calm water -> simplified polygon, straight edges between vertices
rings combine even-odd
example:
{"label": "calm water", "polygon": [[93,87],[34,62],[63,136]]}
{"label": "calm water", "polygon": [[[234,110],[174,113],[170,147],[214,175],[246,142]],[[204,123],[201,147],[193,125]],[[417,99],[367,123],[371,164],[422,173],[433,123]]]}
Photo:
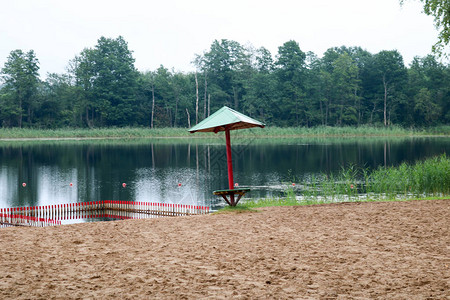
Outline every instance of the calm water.
{"label": "calm water", "polygon": [[[221,136],[207,142],[183,140],[179,141],[155,140],[74,141],[42,142],[0,142],[0,207],[31,206],[103,200],[122,200],[187,204],[216,206],[222,204],[221,200],[212,195],[213,190],[227,188],[227,179],[225,143]],[[293,181],[301,182],[302,178],[315,174],[337,172],[344,166],[351,164],[372,168],[382,165],[397,165],[404,161],[411,162],[444,153],[450,153],[450,138],[356,139],[294,139],[264,140],[232,138],[235,183],[252,189],[248,197],[261,197],[279,194],[285,186]]]}

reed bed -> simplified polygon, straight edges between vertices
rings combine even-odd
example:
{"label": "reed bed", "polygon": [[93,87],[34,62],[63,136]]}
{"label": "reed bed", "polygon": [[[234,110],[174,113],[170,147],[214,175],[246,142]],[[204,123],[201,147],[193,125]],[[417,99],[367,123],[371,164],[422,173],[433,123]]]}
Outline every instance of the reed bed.
{"label": "reed bed", "polygon": [[182,128],[157,128],[159,129],[141,128],[126,127],[124,128],[103,128],[87,129],[76,128],[50,129],[8,128],[4,128],[0,129],[0,138],[7,139],[34,138],[50,139],[55,138],[71,138],[75,139],[82,138],[137,138],[160,137],[188,137],[189,135],[186,129]]}
{"label": "reed bed", "polygon": [[[350,126],[339,127],[321,126],[315,127],[288,127],[284,128],[278,127],[267,127],[263,130],[252,129],[251,134],[261,137],[267,136],[268,137],[364,137],[379,137],[390,136],[394,137],[399,136],[416,136],[439,135],[450,135],[450,126],[443,126],[432,128],[405,128],[398,126],[383,127],[367,126],[350,127]],[[248,131],[239,131],[236,135],[244,134],[249,134],[250,130]]]}
{"label": "reed bed", "polygon": [[403,163],[396,167],[380,167],[372,171],[368,169],[351,166],[342,169],[338,175],[322,175],[318,178],[311,177],[306,183],[302,195],[306,202],[319,199],[327,199],[333,201],[347,200],[348,201],[366,201],[378,199],[389,200],[396,200],[412,198],[419,198],[433,196],[437,197],[450,195],[450,159],[445,154],[420,161],[413,164]]}
{"label": "reed bed", "polygon": [[[97,128],[93,129],[83,128],[42,129],[22,128],[0,128],[0,139],[29,139],[38,138],[43,139],[70,138],[74,139],[87,138],[188,138],[210,138],[211,134],[206,134],[198,133],[193,135],[188,132],[188,128],[147,128],[125,127],[123,128]],[[262,138],[267,137],[356,137],[369,136],[373,137],[382,136],[424,136],[431,135],[435,136],[446,135],[450,135],[450,126],[441,126],[432,128],[424,129],[405,128],[397,126],[383,127],[366,126],[352,127],[339,127],[320,126],[311,128],[301,127],[289,127],[285,128],[275,127],[267,127],[263,130],[259,129],[249,129],[232,132],[235,137],[258,137]]]}
{"label": "reed bed", "polygon": [[412,165],[404,163],[397,167],[393,168],[380,168],[371,173],[368,179],[368,183],[366,189],[368,193],[381,193],[400,194],[407,195],[411,194],[415,196],[426,195],[450,195],[450,159],[444,153],[443,155],[425,160]]}
{"label": "reed bed", "polygon": [[310,177],[299,186],[286,185],[284,197],[254,200],[242,201],[242,205],[250,208],[272,206],[304,205],[343,202],[384,201],[393,201],[415,199],[443,198],[450,196],[450,158],[444,154],[411,164],[403,163],[396,167],[383,167],[373,170],[358,168],[352,165],[342,169],[337,175],[324,174]]}

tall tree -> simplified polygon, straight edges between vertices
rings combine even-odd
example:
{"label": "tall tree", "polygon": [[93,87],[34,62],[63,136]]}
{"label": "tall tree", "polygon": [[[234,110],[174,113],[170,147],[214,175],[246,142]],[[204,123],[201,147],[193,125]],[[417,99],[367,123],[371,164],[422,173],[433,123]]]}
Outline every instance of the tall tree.
{"label": "tall tree", "polygon": [[177,127],[181,126],[184,127],[189,126],[190,119],[186,123],[184,118],[181,118],[179,113],[180,111],[182,115],[186,109],[190,109],[192,104],[191,101],[193,93],[192,94],[191,78],[192,76],[181,73],[174,74],[172,79],[173,91],[175,100],[174,117],[174,126]]}
{"label": "tall tree", "polygon": [[401,54],[395,50],[390,51],[382,51],[374,56],[375,64],[375,71],[378,77],[378,81],[381,85],[383,93],[383,120],[384,126],[389,126],[389,118],[388,114],[392,108],[394,102],[399,100],[400,98],[398,94],[401,90],[401,86],[405,83],[407,76],[406,68],[405,68]]}
{"label": "tall tree", "polygon": [[15,50],[10,53],[4,66],[1,71],[3,81],[5,85],[4,88],[7,95],[3,98],[7,102],[1,104],[4,123],[8,125],[16,125],[22,128],[24,116],[27,123],[31,127],[33,112],[37,102],[37,90],[40,82],[39,77],[39,62],[33,50],[26,52],[19,50]]}
{"label": "tall tree", "polygon": [[335,92],[337,113],[337,125],[354,125],[358,122],[356,105],[357,99],[354,91],[357,89],[359,83],[358,78],[358,67],[351,58],[349,54],[345,53],[339,56],[333,63],[332,80]]}
{"label": "tall tree", "polygon": [[150,126],[148,127],[153,128],[153,124],[155,105],[155,82],[156,72],[151,71],[147,71],[139,74],[138,82],[137,95],[137,104],[136,108],[138,111],[137,117],[137,121],[139,125]]}
{"label": "tall tree", "polygon": [[450,86],[448,85],[449,79],[449,68],[438,62],[434,56],[430,55],[422,58],[415,57],[408,71],[409,79],[408,97],[415,100],[411,104],[414,108],[409,109],[409,115],[413,115],[415,119],[408,120],[410,124],[414,123],[419,124],[423,124],[424,117],[417,113],[419,107],[426,107],[431,117],[422,125],[430,125],[438,122],[434,117],[440,111],[440,115],[436,117],[442,121],[450,121],[447,115],[449,113],[450,105]]}
{"label": "tall tree", "polygon": [[257,115],[259,119],[266,121],[264,122],[272,121],[272,112],[271,105],[275,98],[276,82],[273,71],[274,65],[270,51],[263,47],[261,47],[254,52],[254,65],[251,71],[249,80],[246,81],[246,93],[243,98],[243,108],[249,115]]}
{"label": "tall tree", "polygon": [[335,61],[339,58],[340,54],[337,48],[329,48],[324,54],[320,62],[320,79],[323,91],[324,121],[324,125],[334,125],[338,124],[338,106],[336,93],[338,92],[335,87],[335,82],[338,76],[333,76],[335,64]]}
{"label": "tall tree", "polygon": [[[281,97],[279,107],[282,115],[281,117],[287,120],[295,121],[295,123],[290,125],[308,125],[309,121],[307,118],[306,107],[304,101],[304,79],[306,67],[305,63],[306,55],[300,48],[297,42],[290,40],[279,47],[276,64],[276,72],[280,87]],[[292,114],[294,118],[294,120],[292,120]]]}
{"label": "tall tree", "polygon": [[[75,58],[74,71],[78,83],[83,89],[86,101],[86,121],[89,126],[93,126],[94,116],[98,116],[97,124],[102,125],[116,126],[129,125],[133,123],[136,113],[134,109],[136,102],[136,92],[138,73],[134,66],[134,60],[126,42],[120,35],[117,39],[101,37],[94,49],[85,49],[80,56]],[[88,111],[92,111],[91,120],[89,120]]]}
{"label": "tall tree", "polygon": [[[205,57],[202,55],[198,55],[198,53],[195,57],[194,61],[192,63],[196,66],[197,70],[201,70],[203,72],[204,78],[204,90],[203,94],[204,102],[203,120],[204,119],[210,114],[207,115],[208,100],[208,69],[206,65]],[[198,89],[198,78],[197,80],[196,86]],[[196,73],[194,77],[197,77]]]}
{"label": "tall tree", "polygon": [[81,123],[89,127],[93,127],[96,119],[100,113],[95,100],[94,91],[96,74],[95,65],[95,50],[86,48],[78,55],[74,59],[70,61],[68,69],[70,74],[73,76],[75,83],[75,90],[77,102],[76,108],[76,112],[79,117]]}
{"label": "tall tree", "polygon": [[325,97],[325,86],[323,78],[321,75],[321,59],[318,58],[317,55],[312,52],[308,52],[306,60],[307,62],[307,74],[305,82],[305,86],[306,98],[308,99],[309,105],[308,109],[311,116],[311,125],[326,125],[326,118],[325,111],[327,100]]}
{"label": "tall tree", "polygon": [[423,88],[414,96],[414,110],[416,122],[417,125],[435,125],[441,113],[438,105],[433,101],[432,94],[427,88]]}
{"label": "tall tree", "polygon": [[120,35],[117,39],[113,39],[102,37],[98,40],[98,44],[95,48],[96,52],[96,64],[95,95],[102,108],[102,115],[105,119],[106,124],[116,126],[132,124],[134,117],[134,108],[136,97],[136,90],[138,73],[134,66],[134,60],[126,42]]}
{"label": "tall tree", "polygon": [[72,82],[71,78],[66,74],[58,74],[52,73],[47,75],[46,81],[41,84],[42,101],[36,113],[36,122],[40,127],[49,128],[54,128],[70,126],[73,127],[83,125],[77,121],[77,96],[76,89]]}
{"label": "tall tree", "polygon": [[173,118],[175,107],[175,101],[173,85],[173,74],[168,69],[161,65],[156,71],[155,75],[154,88],[155,106],[154,113],[154,123],[155,127],[169,127],[173,126]]}
{"label": "tall tree", "polygon": [[232,40],[222,39],[219,43],[216,39],[212,44],[209,51],[204,53],[204,55],[198,60],[202,62],[201,66],[202,70],[207,72],[209,80],[208,83],[208,90],[214,102],[216,108],[225,104],[238,109],[241,100],[245,93],[245,82],[248,78],[248,72],[250,64],[250,58],[244,47],[237,42]]}

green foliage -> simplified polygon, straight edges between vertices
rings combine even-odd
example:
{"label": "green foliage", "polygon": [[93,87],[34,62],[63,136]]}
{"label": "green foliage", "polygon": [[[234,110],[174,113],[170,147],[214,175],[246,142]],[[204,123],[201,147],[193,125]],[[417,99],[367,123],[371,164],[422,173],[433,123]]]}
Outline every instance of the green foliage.
{"label": "green foliage", "polygon": [[136,93],[138,73],[134,66],[134,59],[124,39],[120,36],[116,39],[101,37],[94,49],[86,49],[78,56],[74,59],[72,72],[75,77],[75,84],[79,89],[81,96],[80,114],[84,114],[85,124],[90,127],[96,126],[118,126],[131,125],[136,117]]}
{"label": "green foliage", "polygon": [[405,83],[407,72],[403,62],[403,59],[401,55],[398,51],[394,50],[395,51],[382,51],[374,56],[375,77],[375,81],[378,85],[378,91],[382,91],[381,97],[383,100],[381,105],[383,108],[383,120],[384,126],[391,124],[391,118],[390,116],[393,110],[395,110],[400,103],[402,98],[402,88]]}
{"label": "green foliage", "polygon": [[[250,58],[245,48],[237,42],[232,40],[222,39],[219,43],[216,39],[212,44],[209,51],[197,59],[197,65],[208,78],[204,82],[211,87],[211,95],[217,104],[212,107],[215,109],[220,108],[223,104],[239,109],[240,102],[245,92],[244,86],[250,70]],[[206,85],[202,87],[206,89]],[[209,92],[205,90],[206,94]]]}
{"label": "green foliage", "polygon": [[278,59],[275,64],[277,67],[275,73],[276,77],[278,80],[278,95],[279,101],[274,102],[279,113],[279,117],[283,120],[283,125],[292,124],[296,126],[307,125],[307,123],[303,122],[307,120],[307,108],[306,103],[304,100],[305,93],[304,82],[306,70],[305,59],[306,59],[306,55],[300,48],[297,42],[290,40],[278,48]]}
{"label": "green foliage", "polygon": [[4,66],[1,70],[2,78],[5,84],[2,90],[2,101],[0,105],[3,125],[10,126],[16,126],[21,128],[25,117],[28,127],[32,125],[33,114],[37,100],[37,91],[39,83],[39,62],[33,50],[25,53],[21,50],[15,50],[10,53]]}
{"label": "green foliage", "polygon": [[324,102],[326,113],[325,124],[331,122],[338,126],[347,125],[356,125],[358,121],[357,105],[360,97],[358,96],[359,72],[360,72],[355,60],[351,57],[349,53],[340,49],[330,49],[325,54],[326,56],[324,62],[328,63],[321,72],[327,87],[327,92],[325,96],[326,101]]}
{"label": "green foliage", "polygon": [[421,120],[424,122],[418,125],[435,125],[439,117],[439,106],[434,102],[430,91],[426,88],[422,88],[416,95],[414,99],[415,101],[414,111],[417,120]]}
{"label": "green foliage", "polygon": [[405,67],[401,54],[397,51],[381,51],[373,55],[359,47],[337,47],[328,49],[321,58],[312,52],[304,53],[296,41],[289,41],[280,46],[275,57],[264,47],[257,49],[244,46],[235,41],[223,39],[214,41],[208,50],[194,59],[197,72],[179,73],[162,66],[155,70],[142,73],[135,70],[132,52],[121,36],[115,39],[101,37],[93,48],[86,48],[69,63],[68,74],[49,74],[43,83],[38,78],[38,62],[33,52],[13,51],[2,71],[4,85],[0,85],[0,127],[11,127],[57,128],[66,127],[153,127],[189,127],[202,120],[224,105],[229,106],[264,122],[273,127],[298,127],[313,128],[313,134],[331,126],[336,127],[356,126],[369,125],[373,128],[382,125],[397,130],[398,126],[407,127],[421,127],[445,125],[450,123],[450,68],[430,56],[415,59],[409,68]]}

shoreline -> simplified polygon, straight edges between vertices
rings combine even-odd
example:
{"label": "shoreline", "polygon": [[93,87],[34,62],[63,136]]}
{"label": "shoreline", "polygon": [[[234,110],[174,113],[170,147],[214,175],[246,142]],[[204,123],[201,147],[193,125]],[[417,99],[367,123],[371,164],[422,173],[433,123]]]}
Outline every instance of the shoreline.
{"label": "shoreline", "polygon": [[[0,137],[0,142],[17,141],[78,141],[101,140],[136,140],[140,139],[171,140],[169,139],[178,140],[215,140],[213,139],[219,135],[203,136],[127,136],[122,136],[85,137],[73,136],[75,137],[5,137]],[[368,135],[296,135],[255,135],[254,137],[262,140],[271,139],[319,139],[334,138],[338,139],[367,138],[384,138],[388,139],[405,138],[449,138],[450,135]],[[237,134],[234,138],[245,138],[249,136]]]}
{"label": "shoreline", "polygon": [[[205,134],[192,134],[188,132],[188,128],[142,128],[127,127],[123,128],[99,128],[91,129],[71,128],[57,129],[53,130],[47,129],[38,129],[0,128],[0,141],[18,141],[41,140],[85,140],[108,139],[148,139],[152,138],[165,139],[210,139],[221,135]],[[279,128],[277,127],[268,127],[256,130],[246,129],[233,132],[233,136],[240,138],[256,138],[260,139],[285,138],[361,138],[365,137],[376,138],[444,137],[450,137],[450,126],[446,126],[424,129],[407,129],[399,127],[394,127],[384,128],[360,126],[362,127],[316,127],[312,128],[294,127]]]}

